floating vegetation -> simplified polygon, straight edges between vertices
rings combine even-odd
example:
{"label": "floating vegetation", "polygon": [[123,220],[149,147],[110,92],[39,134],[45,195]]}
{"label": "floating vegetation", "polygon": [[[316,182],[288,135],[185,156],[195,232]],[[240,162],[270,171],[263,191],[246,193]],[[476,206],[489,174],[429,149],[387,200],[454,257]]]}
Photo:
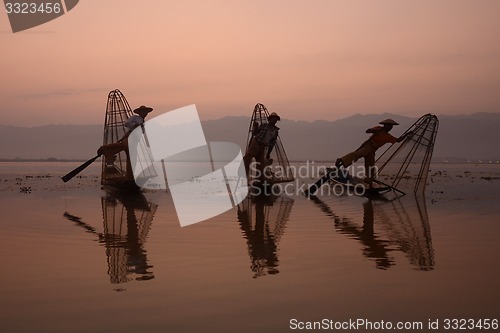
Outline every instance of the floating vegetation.
{"label": "floating vegetation", "polygon": [[27,193],[27,194],[31,193],[32,189],[31,191],[31,187],[21,187],[20,189],[20,193]]}

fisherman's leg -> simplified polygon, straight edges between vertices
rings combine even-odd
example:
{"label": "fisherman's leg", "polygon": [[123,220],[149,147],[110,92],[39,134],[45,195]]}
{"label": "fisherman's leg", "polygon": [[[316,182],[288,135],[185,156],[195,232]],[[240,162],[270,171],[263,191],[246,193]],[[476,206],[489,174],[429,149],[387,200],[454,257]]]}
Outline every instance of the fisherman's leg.
{"label": "fisherman's leg", "polygon": [[366,178],[365,181],[369,186],[369,188],[372,188],[373,184],[373,180],[376,176],[377,175],[377,171],[375,165],[375,152],[373,151],[369,153],[364,157],[365,167]]}
{"label": "fisherman's leg", "polygon": [[246,153],[243,158],[243,159],[245,170],[248,179],[249,173],[249,166],[252,159],[252,155],[251,157],[248,153]]}
{"label": "fisherman's leg", "polygon": [[253,158],[257,159],[260,151],[261,149],[260,144],[254,140],[252,140],[249,145],[246,152],[245,157],[244,155],[243,160],[247,177],[248,179],[251,173],[250,166]]}
{"label": "fisherman's leg", "polygon": [[259,150],[256,157],[257,169],[258,170],[257,174],[257,178],[261,179],[261,180],[265,179],[265,175],[264,175],[266,164],[267,159],[265,157],[266,150],[264,145],[259,145]]}
{"label": "fisherman's leg", "polygon": [[132,167],[130,158],[128,150],[125,150],[127,158],[126,159],[127,166],[126,169],[126,173],[125,178],[129,181],[135,181],[135,180]]}
{"label": "fisherman's leg", "polygon": [[123,146],[124,146],[124,150],[126,154],[126,173],[125,177],[128,181],[132,181],[135,182],[135,180],[131,162],[130,155],[128,147],[128,140],[123,140],[125,141],[121,141]]}
{"label": "fisherman's leg", "polygon": [[357,149],[357,150],[350,153],[342,157],[337,159],[335,165],[336,169],[334,169],[335,173],[334,172],[333,177],[338,178],[341,182],[345,182],[348,174],[348,172],[347,168],[350,166],[360,158],[364,156],[360,153],[360,148]]}
{"label": "fisherman's leg", "polygon": [[345,168],[347,168],[350,166],[359,159],[363,157],[371,151],[370,147],[366,145],[362,146],[356,150],[338,159],[336,164],[338,163]]}
{"label": "fisherman's leg", "polygon": [[354,151],[337,159],[336,162],[335,166],[338,168],[342,167],[347,168],[353,163],[359,159],[359,157],[356,153],[356,151]]}

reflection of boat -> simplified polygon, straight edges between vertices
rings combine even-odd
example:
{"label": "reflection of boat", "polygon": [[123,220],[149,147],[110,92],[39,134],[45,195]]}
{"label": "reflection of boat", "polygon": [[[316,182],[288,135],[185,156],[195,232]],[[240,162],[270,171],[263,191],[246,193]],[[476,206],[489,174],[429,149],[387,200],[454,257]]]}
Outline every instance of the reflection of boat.
{"label": "reflection of boat", "polygon": [[118,191],[108,192],[101,199],[103,218],[103,232],[99,233],[94,227],[84,222],[79,217],[66,212],[64,216],[69,220],[74,222],[88,232],[98,236],[99,243],[105,247],[108,265],[108,273],[111,283],[116,284],[123,283],[132,280],[146,280],[153,279],[155,275],[150,271],[151,267],[148,263],[146,252],[144,245],[157,207],[155,203],[148,202],[142,193],[134,193],[133,195]]}
{"label": "reflection of boat", "polygon": [[254,278],[270,274],[275,274],[279,273],[278,267],[279,263],[278,256],[278,244],[285,230],[287,222],[289,218],[292,206],[294,201],[288,197],[284,196],[254,196],[250,195],[238,205],[238,220],[245,239],[247,240],[247,245],[251,263],[251,269],[254,273]]}
{"label": "reflection of boat", "polygon": [[399,199],[385,202],[381,201],[368,200],[363,203],[363,218],[362,225],[350,218],[341,218],[326,204],[316,197],[311,199],[329,216],[335,221],[335,228],[338,232],[358,241],[363,245],[363,256],[376,262],[377,268],[387,269],[396,264],[394,259],[390,254],[395,251],[399,251],[405,254],[411,264],[420,270],[432,270],[434,266],[434,257],[430,229],[425,202],[418,198],[412,197],[403,197]]}

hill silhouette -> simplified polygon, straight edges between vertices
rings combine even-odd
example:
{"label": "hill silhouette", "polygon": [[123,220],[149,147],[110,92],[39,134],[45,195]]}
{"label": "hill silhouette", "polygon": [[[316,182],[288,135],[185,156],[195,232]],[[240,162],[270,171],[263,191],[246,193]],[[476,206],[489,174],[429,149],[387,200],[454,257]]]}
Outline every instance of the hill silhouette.
{"label": "hill silhouette", "polygon": [[[392,118],[402,125],[393,128],[392,133],[397,136],[406,130],[417,118],[404,117],[392,114],[379,114],[357,115],[334,121],[317,120],[313,122],[288,120],[284,115],[278,125],[281,129],[280,136],[290,160],[304,160],[329,161],[358,147],[369,136],[364,132],[368,128],[374,126],[382,119]],[[33,128],[8,126],[0,126],[0,159],[44,159],[48,158],[85,160],[93,156],[102,142],[103,125],[47,125]],[[440,124],[434,155],[434,162],[447,160],[453,162],[500,160],[500,150],[498,146],[500,139],[500,113],[478,113],[470,115],[439,116]],[[249,117],[232,117],[203,121],[203,128],[207,141],[227,141],[236,143],[244,150],[250,121]]]}

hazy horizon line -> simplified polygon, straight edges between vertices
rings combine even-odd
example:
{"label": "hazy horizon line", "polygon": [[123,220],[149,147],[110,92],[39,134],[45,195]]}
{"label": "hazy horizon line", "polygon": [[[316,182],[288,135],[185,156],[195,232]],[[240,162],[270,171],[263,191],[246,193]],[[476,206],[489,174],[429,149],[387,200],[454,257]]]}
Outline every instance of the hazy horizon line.
{"label": "hazy horizon line", "polygon": [[[417,119],[427,113],[420,114],[420,116],[402,115],[396,113],[390,112],[385,112],[383,113],[357,113],[347,116],[335,119],[336,120],[319,119],[307,120],[287,118],[282,117],[282,121],[289,121],[310,123],[319,122],[317,121],[326,122],[334,122],[347,119],[358,116],[372,116],[387,115],[396,116],[402,118],[413,119]],[[11,124],[0,124],[0,127],[9,127],[32,128],[42,127],[49,126],[103,126],[105,123],[90,123],[86,124],[70,123],[48,123],[44,124],[40,124],[35,126],[26,126]],[[478,111],[479,112],[452,114],[445,114],[433,113],[439,117],[465,117],[484,114],[500,114],[500,111],[496,112]],[[207,121],[216,121],[221,120],[227,118],[246,118],[251,119],[251,116],[239,115],[228,115],[223,117],[211,118],[204,118],[200,116],[202,122]],[[170,111],[167,111],[154,116],[156,116],[163,114]],[[154,117],[148,118],[153,119]]]}

